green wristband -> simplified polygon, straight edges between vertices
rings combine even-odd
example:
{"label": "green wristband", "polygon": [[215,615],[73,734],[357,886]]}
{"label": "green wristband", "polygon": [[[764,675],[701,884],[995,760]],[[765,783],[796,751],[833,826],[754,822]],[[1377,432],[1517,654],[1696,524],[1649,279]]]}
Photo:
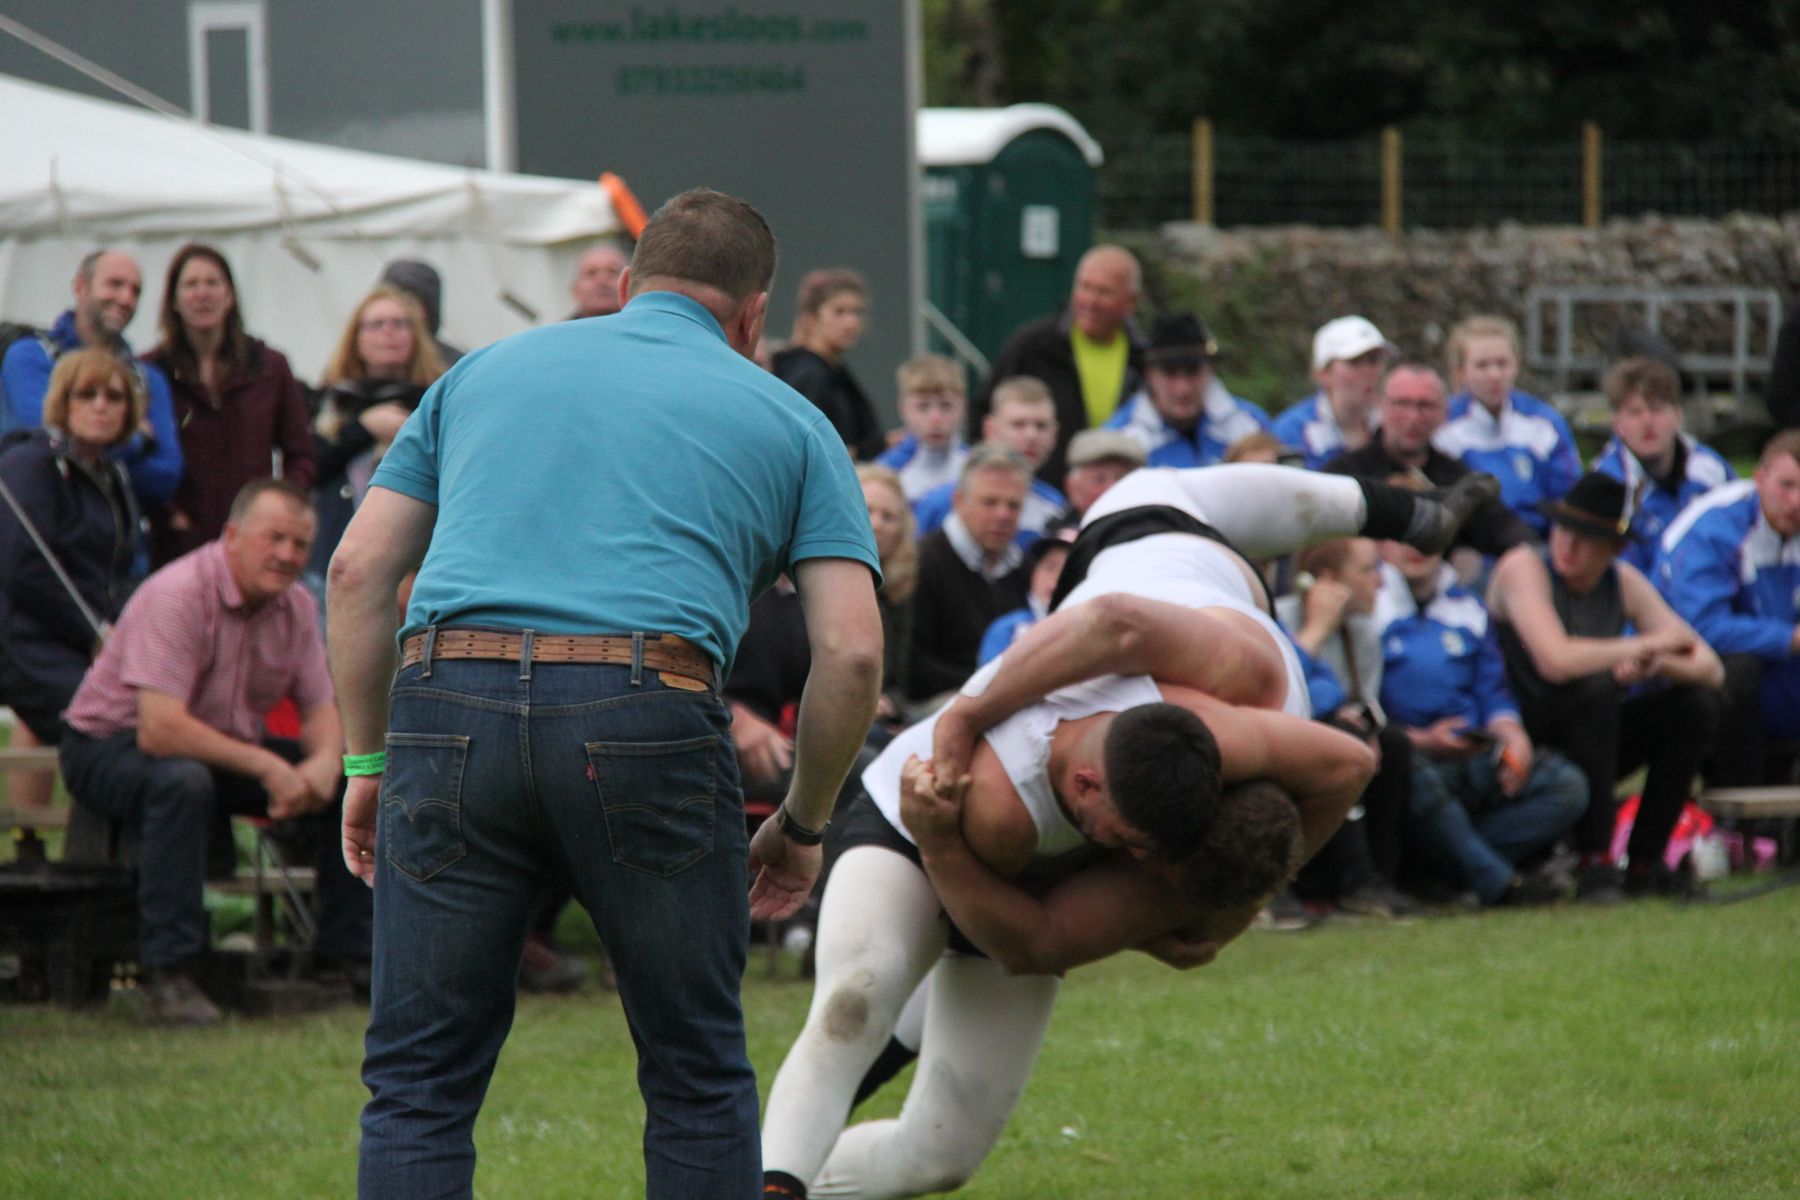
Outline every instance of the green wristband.
{"label": "green wristband", "polygon": [[374,776],[383,774],[385,769],[385,750],[372,753],[359,755],[347,755],[343,757],[344,772],[346,776]]}

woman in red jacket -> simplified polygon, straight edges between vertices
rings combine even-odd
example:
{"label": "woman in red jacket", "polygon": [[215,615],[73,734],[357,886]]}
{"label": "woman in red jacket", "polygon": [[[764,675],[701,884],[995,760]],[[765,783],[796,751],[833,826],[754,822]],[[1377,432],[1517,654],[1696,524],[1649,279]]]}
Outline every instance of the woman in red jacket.
{"label": "woman in red jacket", "polygon": [[281,353],[246,334],[230,267],[217,249],[192,242],[178,251],[169,267],[159,315],[161,342],[143,357],[168,376],[185,467],[181,482],[170,502],[151,513],[151,565],[158,567],[219,536],[233,498],[246,482],[278,474],[308,488],[316,481],[314,450],[304,392]]}

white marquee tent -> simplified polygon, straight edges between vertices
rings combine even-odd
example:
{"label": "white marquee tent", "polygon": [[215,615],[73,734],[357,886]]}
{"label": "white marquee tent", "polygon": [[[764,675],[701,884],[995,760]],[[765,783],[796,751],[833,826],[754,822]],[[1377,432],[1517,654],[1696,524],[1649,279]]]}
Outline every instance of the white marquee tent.
{"label": "white marquee tent", "polygon": [[445,282],[442,337],[469,349],[566,313],[573,262],[589,241],[619,228],[611,203],[599,184],[470,170],[201,125],[0,75],[0,277],[0,318],[45,323],[69,304],[74,266],[85,252],[102,244],[134,253],[145,272],[145,294],[127,335],[141,351],[157,341],[155,322],[168,261],[183,243],[201,239],[219,248],[231,261],[249,331],[287,353],[301,378],[315,380],[355,304],[393,257],[417,257],[437,267]]}

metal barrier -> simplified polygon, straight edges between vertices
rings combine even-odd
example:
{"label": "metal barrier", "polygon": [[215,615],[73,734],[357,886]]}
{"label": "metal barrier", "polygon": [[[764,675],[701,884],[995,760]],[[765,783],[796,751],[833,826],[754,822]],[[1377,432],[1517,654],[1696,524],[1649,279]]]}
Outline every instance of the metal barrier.
{"label": "metal barrier", "polygon": [[[1767,376],[1783,311],[1781,296],[1774,290],[1726,287],[1632,288],[1612,287],[1554,287],[1531,289],[1526,298],[1525,360],[1530,369],[1551,374],[1555,390],[1566,391],[1577,373],[1596,380],[1615,357],[1609,345],[1576,335],[1580,308],[1606,308],[1613,319],[1607,322],[1615,336],[1637,328],[1666,337],[1665,323],[1672,313],[1690,306],[1729,306],[1731,314],[1730,350],[1722,353],[1690,348],[1686,338],[1670,339],[1681,346],[1680,367],[1702,388],[1709,379],[1729,378],[1733,397],[1741,401],[1747,396],[1749,376]],[[1641,315],[1641,319],[1617,319],[1621,309]],[[1752,346],[1753,334],[1760,334],[1759,345]]]}

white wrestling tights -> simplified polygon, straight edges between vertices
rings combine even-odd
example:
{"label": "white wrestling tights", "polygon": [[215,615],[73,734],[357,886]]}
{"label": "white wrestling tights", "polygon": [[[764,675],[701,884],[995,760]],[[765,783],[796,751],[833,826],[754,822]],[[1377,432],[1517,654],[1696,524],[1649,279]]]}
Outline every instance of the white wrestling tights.
{"label": "white wrestling tights", "polygon": [[969,1180],[999,1139],[1022,1094],[1042,1044],[1061,981],[1053,975],[1007,976],[989,959],[954,954],[942,958],[931,974],[921,1057],[899,1118],[864,1122],[844,1131],[809,1191],[810,1197],[868,1199],[924,1195],[954,1189]]}
{"label": "white wrestling tights", "polygon": [[1189,509],[1224,536],[1245,556],[1255,559],[1288,553],[1328,538],[1356,536],[1366,520],[1366,506],[1362,487],[1354,478],[1267,464],[1225,464],[1209,467],[1175,470],[1142,470],[1124,478],[1097,501],[1087,519],[1140,505],[1169,503],[1168,488],[1177,489]]}
{"label": "white wrestling tights", "polygon": [[815,988],[806,1023],[773,1081],[763,1122],[763,1158],[765,1170],[782,1170],[803,1181],[816,1177],[844,1126],[858,1085],[885,1045],[907,1000],[943,953],[948,931],[936,896],[922,870],[898,853],[873,846],[857,846],[845,851],[835,864],[821,904],[815,955]]}

